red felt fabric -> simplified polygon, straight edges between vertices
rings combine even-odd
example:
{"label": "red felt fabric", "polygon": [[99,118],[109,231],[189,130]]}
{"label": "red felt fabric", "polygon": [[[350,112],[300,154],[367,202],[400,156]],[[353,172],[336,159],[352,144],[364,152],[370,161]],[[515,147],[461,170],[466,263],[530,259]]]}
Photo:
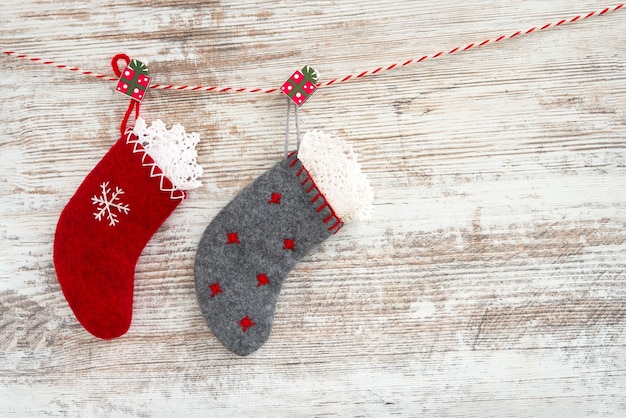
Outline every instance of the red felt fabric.
{"label": "red felt fabric", "polygon": [[[135,267],[137,260],[146,244],[159,227],[182,200],[172,198],[169,191],[162,191],[160,187],[161,181],[166,189],[171,187],[169,180],[160,176],[152,177],[151,170],[156,174],[161,173],[160,169],[142,166],[153,161],[138,144],[128,144],[124,134],[89,174],[61,213],[56,230],[53,251],[53,257],[58,279],[64,294],[77,319],[87,331],[99,338],[108,339],[118,337],[126,333],[131,324]],[[107,181],[112,192],[118,187],[125,192],[119,196],[119,203],[128,204],[129,214],[117,213],[119,222],[112,227],[105,216],[101,221],[94,217],[99,207],[92,202],[92,196],[102,196],[101,185]],[[134,147],[138,147],[138,152],[133,152]],[[177,191],[178,196],[185,194]]]}

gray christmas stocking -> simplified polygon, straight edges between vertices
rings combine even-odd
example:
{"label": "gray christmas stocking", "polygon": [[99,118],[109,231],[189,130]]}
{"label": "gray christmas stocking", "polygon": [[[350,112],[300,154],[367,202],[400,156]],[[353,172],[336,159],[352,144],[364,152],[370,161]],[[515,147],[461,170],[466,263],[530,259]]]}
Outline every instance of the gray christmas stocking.
{"label": "gray christmas stocking", "polygon": [[270,335],[276,304],[284,279],[299,260],[318,244],[339,231],[344,222],[354,219],[367,219],[371,210],[373,195],[369,183],[363,174],[351,146],[318,131],[311,131],[304,136],[299,151],[292,153],[241,191],[215,218],[206,229],[199,245],[195,262],[195,285],[200,308],[215,336],[230,350],[239,355],[248,355],[262,346]]}

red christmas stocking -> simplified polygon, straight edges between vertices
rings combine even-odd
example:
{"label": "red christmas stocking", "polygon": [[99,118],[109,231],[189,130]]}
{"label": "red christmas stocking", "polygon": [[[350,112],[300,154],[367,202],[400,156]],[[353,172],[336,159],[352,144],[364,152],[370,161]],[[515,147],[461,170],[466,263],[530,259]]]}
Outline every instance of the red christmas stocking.
{"label": "red christmas stocking", "polygon": [[99,338],[110,339],[124,335],[131,324],[135,265],[144,247],[159,227],[186,196],[185,191],[200,186],[198,178],[203,170],[197,165],[195,146],[199,139],[197,134],[186,134],[183,126],[175,125],[169,131],[159,119],[149,126],[139,117],[133,129],[126,131],[85,179],[64,209],[59,219],[54,240],[54,262],[58,279],[64,294],[77,319],[87,331]]}

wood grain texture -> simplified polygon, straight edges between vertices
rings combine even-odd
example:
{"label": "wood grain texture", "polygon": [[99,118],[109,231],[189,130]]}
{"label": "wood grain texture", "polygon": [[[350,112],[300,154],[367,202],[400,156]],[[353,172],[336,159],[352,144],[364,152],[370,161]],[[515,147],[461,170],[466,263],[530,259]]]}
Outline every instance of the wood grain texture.
{"label": "wood grain texture", "polygon": [[[0,153],[0,416],[430,416],[469,417],[625,416],[626,412],[626,145],[626,11],[618,13],[318,91],[300,111],[302,129],[320,129],[353,142],[376,192],[373,221],[348,225],[302,261],[286,281],[278,304],[274,329],[267,344],[251,357],[239,358],[225,350],[207,328],[194,297],[193,264],[197,244],[206,225],[237,192],[282,157],[285,103],[279,94],[269,96],[151,91],[142,108],[143,117],[179,123],[202,135],[198,158],[205,170],[202,189],[192,192],[149,242],[137,264],[133,326],[123,338],[104,342],[89,336],[74,319],[57,282],[51,256],[54,229],[61,210],[85,176],[115,140],[127,102],[106,82],[0,56]],[[588,0],[525,1],[475,0],[463,2],[321,0],[288,4],[277,1],[95,1],[11,0],[0,3],[0,46],[107,74],[109,59],[120,51],[147,62],[156,83],[277,87],[296,67],[313,65],[326,80],[611,6]]]}

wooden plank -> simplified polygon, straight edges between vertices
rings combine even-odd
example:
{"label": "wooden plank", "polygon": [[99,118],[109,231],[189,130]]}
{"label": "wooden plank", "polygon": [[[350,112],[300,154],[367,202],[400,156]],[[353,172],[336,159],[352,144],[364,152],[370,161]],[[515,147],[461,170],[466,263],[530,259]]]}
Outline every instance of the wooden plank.
{"label": "wooden plank", "polygon": [[[319,90],[300,111],[302,130],[319,129],[353,142],[376,193],[373,220],[347,226],[300,262],[283,286],[271,338],[257,353],[241,359],[225,350],[203,321],[194,295],[193,264],[197,244],[207,223],[246,185],[282,157],[286,102],[280,95],[220,94],[152,90],[142,107],[143,117],[181,124],[200,133],[199,162],[204,168],[203,187],[193,191],[153,237],[137,263],[133,325],[124,337],[106,342],[91,337],[75,320],[57,283],[51,253],[57,216],[80,183],[115,140],[127,101],[113,91],[113,84],[5,56],[0,57],[0,118],[0,416],[70,415],[75,416],[488,416],[623,416],[626,412],[626,285],[626,204],[624,134],[626,127],[625,11],[616,13]],[[102,73],[110,73],[108,59],[122,51],[147,62],[157,84],[277,87],[295,68],[312,64],[326,81],[604,8],[607,4],[587,0],[505,3],[489,0],[464,2],[318,1],[288,5],[277,1],[203,2],[169,1],[100,3],[33,0],[0,4],[0,46]]]}

